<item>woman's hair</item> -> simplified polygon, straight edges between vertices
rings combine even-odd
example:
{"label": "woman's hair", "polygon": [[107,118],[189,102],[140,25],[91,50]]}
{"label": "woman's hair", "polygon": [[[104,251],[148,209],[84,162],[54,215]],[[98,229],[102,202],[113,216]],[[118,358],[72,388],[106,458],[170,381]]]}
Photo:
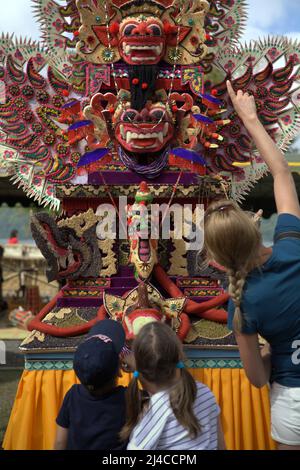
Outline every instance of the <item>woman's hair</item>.
{"label": "woman's hair", "polygon": [[221,200],[211,204],[206,211],[204,219],[204,232],[205,248],[208,258],[215,261],[221,265],[227,270],[229,277],[229,293],[235,305],[233,323],[235,331],[241,331],[243,324],[243,313],[241,310],[241,303],[244,284],[248,272],[255,267],[259,253],[259,249],[261,242],[261,236],[258,225],[253,218],[243,211],[234,201],[228,200]]}
{"label": "woman's hair", "polygon": [[[193,411],[193,406],[197,393],[196,383],[190,373],[184,368],[176,368],[177,364],[183,360],[182,344],[177,337],[175,332],[168,326],[159,322],[152,322],[143,327],[134,341],[133,348],[136,364],[136,369],[139,373],[141,379],[169,389],[170,404],[176,418],[181,425],[188,430],[191,437],[196,437],[200,430],[200,425]],[[127,392],[127,421],[121,433],[122,439],[127,440],[136,425],[143,411],[142,395],[138,385],[138,379],[134,376],[129,385]],[[174,382],[178,369],[180,372],[180,378]]]}

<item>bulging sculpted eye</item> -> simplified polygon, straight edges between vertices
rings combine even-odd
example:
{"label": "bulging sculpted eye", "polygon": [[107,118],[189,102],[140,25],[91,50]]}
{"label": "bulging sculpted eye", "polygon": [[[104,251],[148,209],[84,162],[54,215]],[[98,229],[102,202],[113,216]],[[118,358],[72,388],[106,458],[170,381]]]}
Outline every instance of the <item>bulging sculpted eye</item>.
{"label": "bulging sculpted eye", "polygon": [[134,24],[129,24],[127,25],[126,25],[123,31],[123,35],[125,36],[129,36],[133,33],[132,32],[136,27],[136,25]]}
{"label": "bulging sculpted eye", "polygon": [[151,29],[153,36],[161,36],[162,34],[161,28],[157,25],[153,24],[151,26],[150,24],[148,28]]}
{"label": "bulging sculpted eye", "polygon": [[152,119],[153,119],[158,121],[163,118],[165,113],[164,111],[160,109],[156,109],[156,110],[151,111],[151,114],[150,112]]}
{"label": "bulging sculpted eye", "polygon": [[125,122],[130,122],[134,120],[138,113],[137,112],[137,111],[132,110],[128,110],[123,113],[121,120]]}

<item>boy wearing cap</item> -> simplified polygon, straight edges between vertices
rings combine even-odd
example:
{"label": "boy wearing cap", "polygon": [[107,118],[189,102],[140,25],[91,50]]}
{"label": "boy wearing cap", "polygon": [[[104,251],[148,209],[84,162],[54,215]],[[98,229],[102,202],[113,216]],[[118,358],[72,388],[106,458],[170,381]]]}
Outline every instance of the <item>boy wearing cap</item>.
{"label": "boy wearing cap", "polygon": [[125,422],[125,387],[116,385],[119,372],[120,361],[119,356],[125,345],[125,333],[120,323],[112,320],[103,320],[96,324],[90,331],[87,337],[78,347],[74,357],[74,370],[81,383],[73,386],[67,393],[65,397],[57,419],[57,432],[54,450],[125,450],[127,442],[120,442],[119,434]]}

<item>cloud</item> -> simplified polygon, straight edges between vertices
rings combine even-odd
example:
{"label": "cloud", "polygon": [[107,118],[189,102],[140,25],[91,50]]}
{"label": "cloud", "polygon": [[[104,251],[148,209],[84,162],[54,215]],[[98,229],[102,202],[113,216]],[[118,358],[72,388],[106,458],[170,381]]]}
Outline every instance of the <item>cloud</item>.
{"label": "cloud", "polygon": [[[247,19],[245,32],[242,38],[242,41],[258,40],[256,39],[266,37],[269,35],[278,36],[284,35],[290,38],[300,40],[300,26],[298,19],[300,15],[300,0],[288,0],[288,5],[286,0],[248,0],[248,19]],[[299,26],[299,30],[297,31],[298,24]]]}
{"label": "cloud", "polygon": [[[5,3],[5,8],[2,4],[0,19],[0,32],[7,33],[14,33],[17,38],[21,36],[38,40],[40,37],[39,25],[33,15],[32,6],[32,0],[7,0]],[[1,4],[5,2],[1,0]]]}
{"label": "cloud", "polygon": [[248,9],[248,16],[249,26],[259,28],[266,29],[272,26],[276,22],[281,19],[285,18],[287,9],[286,2],[287,4],[287,0],[274,0],[270,1],[256,0],[248,0],[247,2],[249,6]]}

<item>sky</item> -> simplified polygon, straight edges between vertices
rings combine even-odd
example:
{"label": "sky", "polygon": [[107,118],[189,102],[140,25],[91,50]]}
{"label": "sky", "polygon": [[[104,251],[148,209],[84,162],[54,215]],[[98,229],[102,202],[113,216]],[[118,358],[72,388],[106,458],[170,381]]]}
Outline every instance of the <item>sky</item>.
{"label": "sky", "polygon": [[[248,10],[248,20],[247,27],[243,40],[256,39],[260,36],[265,36],[269,34],[286,35],[300,40],[300,0],[248,0],[249,9]],[[14,33],[19,36],[29,36],[35,39],[39,39],[39,30],[38,25],[33,16],[31,5],[31,0],[0,0],[1,7],[0,24],[0,31]]]}
{"label": "sky", "polygon": [[292,38],[300,40],[300,0],[248,0],[248,24],[243,39],[247,40],[252,39],[257,39],[258,37],[267,36],[268,34],[285,35]]}

